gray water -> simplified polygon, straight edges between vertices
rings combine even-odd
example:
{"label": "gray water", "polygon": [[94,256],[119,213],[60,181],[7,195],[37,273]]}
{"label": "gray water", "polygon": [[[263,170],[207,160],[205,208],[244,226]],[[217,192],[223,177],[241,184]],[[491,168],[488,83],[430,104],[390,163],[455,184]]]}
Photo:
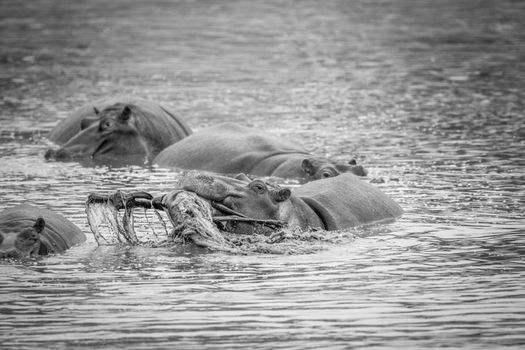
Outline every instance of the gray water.
{"label": "gray water", "polygon": [[[365,1],[93,1],[85,2],[0,0],[0,209],[24,202],[45,206],[65,215],[88,234],[88,242],[64,253],[34,261],[0,261],[0,349],[201,349],[205,348],[312,349],[430,348],[443,347],[477,349],[525,347],[525,248],[524,191],[525,3],[517,0]],[[402,205],[406,214],[395,223],[340,233],[345,239],[313,254],[283,255],[254,254],[243,256],[186,246],[173,249],[117,246],[98,247],[88,229],[83,203],[90,192],[108,192],[118,189],[139,189],[159,193],[169,190],[177,173],[153,167],[87,168],[75,163],[45,162],[46,133],[72,110],[96,98],[128,93],[165,104],[197,129],[223,121],[233,121],[299,140],[314,153],[344,160],[354,157],[371,171],[368,178]]]}

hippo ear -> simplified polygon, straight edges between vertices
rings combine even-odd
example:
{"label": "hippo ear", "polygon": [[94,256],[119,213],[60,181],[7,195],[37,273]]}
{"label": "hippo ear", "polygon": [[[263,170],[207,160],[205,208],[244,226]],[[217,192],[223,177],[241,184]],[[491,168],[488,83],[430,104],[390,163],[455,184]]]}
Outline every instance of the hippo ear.
{"label": "hippo ear", "polygon": [[93,110],[96,116],[97,115],[100,113],[100,112],[94,105]]}
{"label": "hippo ear", "polygon": [[287,188],[283,188],[278,191],[275,192],[274,199],[278,202],[286,201],[286,200],[290,198],[291,194],[291,190]]}
{"label": "hippo ear", "polygon": [[311,159],[305,159],[301,162],[301,166],[304,171],[309,175],[313,175],[315,172],[314,166],[310,160]]}
{"label": "hippo ear", "polygon": [[357,163],[355,159],[352,159],[348,161],[348,164],[351,165],[357,165]]}
{"label": "hippo ear", "polygon": [[38,217],[33,226],[33,227],[37,233],[41,233],[43,230],[45,226],[45,221],[42,217]]}
{"label": "hippo ear", "polygon": [[131,111],[130,107],[126,105],[123,110],[120,116],[120,119],[124,121],[130,120],[129,119],[131,115]]}
{"label": "hippo ear", "polygon": [[247,176],[247,175],[243,173],[240,173],[236,175],[235,178],[236,179],[244,181],[250,182],[253,180],[251,179]]}

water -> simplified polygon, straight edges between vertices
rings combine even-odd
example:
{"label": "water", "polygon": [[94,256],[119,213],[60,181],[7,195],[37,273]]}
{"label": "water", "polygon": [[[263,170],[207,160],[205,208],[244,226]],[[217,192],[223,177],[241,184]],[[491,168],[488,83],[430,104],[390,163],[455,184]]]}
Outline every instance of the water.
{"label": "water", "polygon": [[187,246],[174,249],[113,246],[98,247],[90,234],[88,242],[60,255],[30,262],[0,261],[0,348],[5,349],[87,349],[258,348],[262,349],[355,348],[520,348],[525,344],[524,175],[525,5],[522,1],[403,1],[387,0],[365,1],[112,1],[68,2],[46,0],[0,2],[0,208],[26,202],[45,206],[62,213],[89,234],[83,204],[89,192],[109,192],[119,189],[142,189],[156,194],[168,190],[177,173],[155,168],[86,168],[74,163],[44,162],[45,134],[73,109],[98,97],[130,93],[168,105],[196,130],[223,121],[234,121],[300,140],[313,152],[343,160],[354,157],[371,171],[368,177],[403,206],[406,214],[397,223],[349,232],[354,238],[312,254],[239,256]]}

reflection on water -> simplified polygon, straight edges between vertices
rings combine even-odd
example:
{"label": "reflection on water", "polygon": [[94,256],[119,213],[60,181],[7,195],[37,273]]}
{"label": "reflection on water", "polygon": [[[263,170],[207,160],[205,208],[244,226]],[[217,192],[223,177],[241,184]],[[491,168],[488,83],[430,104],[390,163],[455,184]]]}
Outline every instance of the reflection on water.
{"label": "reflection on water", "polygon": [[164,248],[97,246],[91,235],[86,243],[62,254],[37,260],[0,262],[0,345],[1,349],[126,348],[317,348],[496,348],[506,346],[520,348],[525,342],[525,299],[524,172],[525,31],[523,19],[525,8],[521,1],[365,1],[293,2],[99,1],[62,3],[47,1],[0,3],[0,171],[1,209],[25,201],[61,212],[88,233],[83,203],[90,192],[109,193],[118,189],[164,193],[179,174],[164,169],[135,167],[84,167],[76,163],[47,162],[42,158],[47,146],[44,136],[57,121],[79,105],[106,95],[133,94],[163,103],[185,118],[194,130],[222,121],[234,121],[300,140],[312,152],[342,160],[355,158],[370,170],[369,179],[402,204],[406,214],[396,223],[344,232],[349,238],[313,254],[276,256],[260,254],[237,256],[190,246]]}

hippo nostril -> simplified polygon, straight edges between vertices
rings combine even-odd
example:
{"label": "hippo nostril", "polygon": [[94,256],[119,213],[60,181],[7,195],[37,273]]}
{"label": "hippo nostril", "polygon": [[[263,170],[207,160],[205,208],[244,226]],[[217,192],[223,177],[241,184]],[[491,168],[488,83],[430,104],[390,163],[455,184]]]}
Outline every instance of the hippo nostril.
{"label": "hippo nostril", "polygon": [[48,160],[54,158],[55,158],[56,154],[56,150],[52,149],[48,149],[45,154],[44,156],[46,160]]}
{"label": "hippo nostril", "polygon": [[46,152],[45,157],[47,159],[66,159],[70,158],[70,156],[69,152],[64,149],[60,148],[62,149],[53,150],[55,149],[50,149]]}

